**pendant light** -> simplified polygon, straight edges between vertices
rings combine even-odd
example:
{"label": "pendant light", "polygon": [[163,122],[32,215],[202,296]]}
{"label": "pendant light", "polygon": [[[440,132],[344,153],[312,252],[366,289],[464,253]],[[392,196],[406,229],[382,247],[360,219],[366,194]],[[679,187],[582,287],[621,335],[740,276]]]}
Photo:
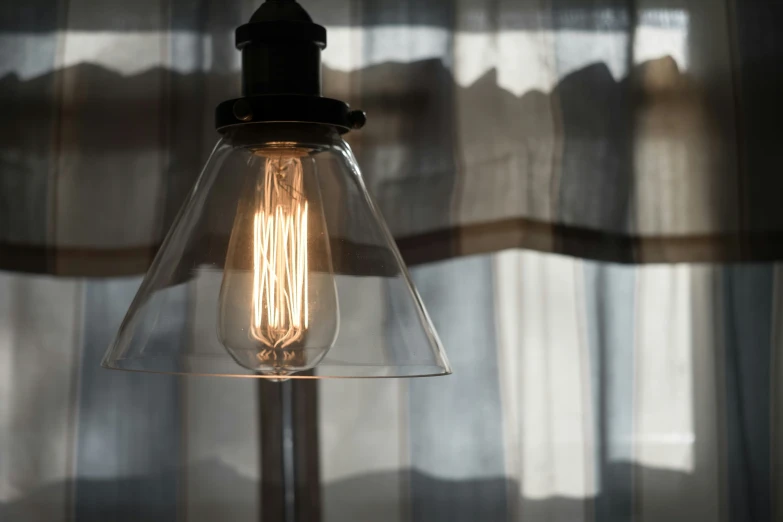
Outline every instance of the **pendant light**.
{"label": "pendant light", "polygon": [[406,377],[450,374],[448,361],[394,242],[364,184],[356,160],[341,135],[364,125],[366,116],[340,101],[321,97],[321,52],[326,46],[326,28],[313,23],[306,11],[295,1],[267,0],[236,33],[236,44],[242,55],[243,97],[221,103],[216,110],[216,128],[222,135],[149,269],[102,364],[107,368],[153,372],[277,378],[306,377]]}

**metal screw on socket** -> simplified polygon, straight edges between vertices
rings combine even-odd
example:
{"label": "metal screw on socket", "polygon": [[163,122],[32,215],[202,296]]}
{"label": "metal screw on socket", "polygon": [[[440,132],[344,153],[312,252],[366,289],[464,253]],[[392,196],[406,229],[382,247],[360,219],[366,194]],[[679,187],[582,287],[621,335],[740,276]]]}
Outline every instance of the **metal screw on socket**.
{"label": "metal screw on socket", "polygon": [[351,129],[361,129],[365,125],[367,120],[366,113],[361,110],[353,110],[348,113],[348,119],[351,125]]}
{"label": "metal screw on socket", "polygon": [[250,121],[253,117],[251,105],[245,99],[240,99],[235,102],[233,106],[233,114],[236,119],[243,121]]}

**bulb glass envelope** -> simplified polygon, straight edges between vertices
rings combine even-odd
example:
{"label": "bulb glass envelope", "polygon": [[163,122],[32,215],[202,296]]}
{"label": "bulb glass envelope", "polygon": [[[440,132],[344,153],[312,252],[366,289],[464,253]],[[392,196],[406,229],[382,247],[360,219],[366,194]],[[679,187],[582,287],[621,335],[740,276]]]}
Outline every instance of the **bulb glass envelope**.
{"label": "bulb glass envelope", "polygon": [[444,352],[387,227],[367,191],[350,148],[331,126],[305,123],[268,123],[239,126],[224,133],[175,221],[144,280],[102,364],[108,368],[154,372],[278,378],[347,377],[403,377],[445,375],[451,372]]}

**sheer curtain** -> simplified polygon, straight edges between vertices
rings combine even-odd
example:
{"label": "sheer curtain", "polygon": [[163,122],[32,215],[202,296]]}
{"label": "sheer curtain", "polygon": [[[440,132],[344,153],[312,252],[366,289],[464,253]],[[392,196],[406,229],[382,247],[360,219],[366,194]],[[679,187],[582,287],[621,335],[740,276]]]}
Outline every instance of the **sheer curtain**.
{"label": "sheer curtain", "polygon": [[[778,378],[781,229],[778,129],[782,81],[775,72],[783,47],[778,31],[783,12],[776,3],[760,0],[305,1],[312,18],[330,30],[324,58],[325,94],[368,110],[369,125],[349,136],[365,177],[399,243],[454,366],[454,375],[439,379],[319,382],[313,389],[219,379],[127,374],[102,370],[97,366],[168,226],[216,139],[211,114],[217,102],[238,95],[239,58],[231,32],[257,8],[257,2],[197,0],[38,0],[0,6],[0,102],[4,116],[0,156],[0,518],[17,521],[170,520],[587,521],[670,520],[770,521],[780,519],[778,429],[781,419]],[[270,433],[271,405],[286,388],[293,394],[296,421],[282,440]],[[183,309],[159,343],[193,343],[200,311]],[[295,448],[294,489],[285,486],[285,461],[286,443]]]}

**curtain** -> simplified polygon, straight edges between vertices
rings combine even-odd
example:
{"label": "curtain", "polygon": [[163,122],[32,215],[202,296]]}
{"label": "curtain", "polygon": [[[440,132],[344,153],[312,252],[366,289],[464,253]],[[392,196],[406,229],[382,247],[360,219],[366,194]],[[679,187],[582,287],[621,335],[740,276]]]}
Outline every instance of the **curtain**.
{"label": "curtain", "polygon": [[[0,5],[0,101],[4,116],[0,156],[0,519],[18,521],[177,520],[584,521],[691,521],[762,522],[782,519],[778,485],[783,463],[776,444],[781,416],[778,384],[781,229],[778,131],[782,8],[766,0],[305,1],[312,18],[329,29],[324,61],[324,92],[368,111],[368,126],[348,135],[368,184],[396,238],[455,369],[454,375],[436,379],[320,382],[313,389],[220,379],[109,372],[98,365],[150,261],[216,139],[211,112],[219,101],[238,96],[240,63],[231,32],[257,8],[257,1],[166,0],[35,0]],[[271,396],[300,405],[289,432],[278,440],[268,432]],[[160,343],[189,343],[189,311],[184,308]],[[299,467],[292,471],[275,460],[290,450],[294,445]],[[276,489],[293,475],[296,489]]]}
{"label": "curtain", "polygon": [[378,384],[369,382],[323,383],[320,388],[325,520],[485,520],[556,521],[780,520],[777,435],[780,407],[777,368],[780,273],[777,264],[722,265],[698,264],[627,266],[526,251],[509,251],[498,254],[454,260],[414,269],[414,277],[449,351],[455,374],[445,379],[402,381]]}

